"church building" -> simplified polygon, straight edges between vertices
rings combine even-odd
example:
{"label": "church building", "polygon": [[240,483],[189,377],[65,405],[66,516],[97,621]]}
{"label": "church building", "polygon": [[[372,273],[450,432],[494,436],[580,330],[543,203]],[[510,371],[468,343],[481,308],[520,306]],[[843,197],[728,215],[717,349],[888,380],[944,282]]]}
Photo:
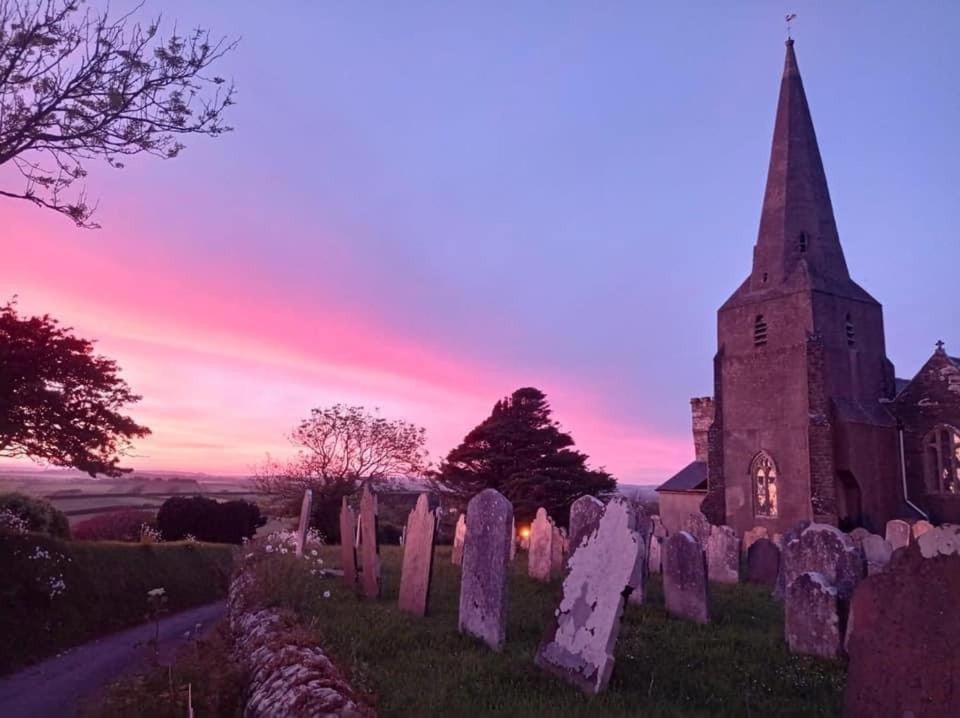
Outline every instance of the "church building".
{"label": "church building", "polygon": [[960,359],[949,357],[942,344],[912,381],[897,379],[886,353],[882,305],[851,278],[840,241],[818,145],[793,46],[788,39],[759,231],[749,275],[718,311],[718,346],[714,361],[714,397],[692,399],[696,460],[658,488],[664,524],[674,531],[689,512],[701,510],[713,523],[730,525],[740,533],[758,525],[782,533],[801,520],[829,523],[848,530],[859,525],[881,534],[889,518],[927,518],[933,522],[960,522]]}

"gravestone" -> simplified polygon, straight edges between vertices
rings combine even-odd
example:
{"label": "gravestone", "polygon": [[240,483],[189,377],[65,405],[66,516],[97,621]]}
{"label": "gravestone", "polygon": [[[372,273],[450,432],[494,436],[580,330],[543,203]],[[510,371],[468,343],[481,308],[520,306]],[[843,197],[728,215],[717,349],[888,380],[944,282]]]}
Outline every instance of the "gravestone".
{"label": "gravestone", "polygon": [[341,564],[343,572],[343,581],[348,587],[356,588],[358,575],[355,537],[357,529],[357,520],[355,510],[350,507],[346,495],[342,499],[340,515],[340,542]]}
{"label": "gravestone", "polygon": [[863,527],[857,527],[849,532],[849,536],[857,547],[862,549],[863,540],[872,533]]}
{"label": "gravestone", "polygon": [[632,591],[627,597],[627,602],[632,605],[641,605],[645,603],[646,597],[646,589],[649,573],[647,540],[653,539],[651,537],[647,538],[639,529],[641,525],[641,516],[637,514],[638,535],[640,540],[640,547],[637,556],[638,565],[636,571],[636,583]]}
{"label": "gravestone", "polygon": [[892,553],[892,547],[888,541],[878,535],[872,534],[868,534],[862,541],[861,545],[866,563],[867,571],[867,575],[871,575],[882,572],[886,568],[890,561]]}
{"label": "gravestone", "polygon": [[754,541],[747,553],[746,581],[761,584],[773,588],[776,584],[780,568],[781,554],[780,548],[769,539],[763,538]]}
{"label": "gravestone", "polygon": [[681,524],[681,530],[691,534],[699,543],[701,547],[705,547],[711,532],[711,525],[708,519],[700,512],[688,514]]}
{"label": "gravestone", "polygon": [[303,555],[304,548],[306,543],[306,538],[309,527],[312,504],[312,489],[306,489],[302,501],[295,550],[295,555],[299,557]]}
{"label": "gravestone", "polygon": [[911,532],[914,539],[918,539],[921,535],[934,528],[934,527],[929,521],[921,519],[915,522],[912,526]]}
{"label": "gravestone", "polygon": [[563,529],[553,525],[553,532],[551,544],[551,577],[557,577],[562,576],[563,572],[564,556],[564,548],[565,538]]}
{"label": "gravestone", "polygon": [[801,520],[792,528],[783,534],[775,533],[771,538],[781,551],[780,558],[780,571],[773,593],[774,597],[781,600],[784,598],[786,588],[784,550],[787,544],[798,538],[805,529],[812,524],[807,520]]}
{"label": "gravestone", "polygon": [[957,609],[960,592],[960,556],[953,554],[924,559],[917,545],[896,552],[886,571],[868,578],[857,587],[851,603],[846,644],[849,662],[844,701],[844,715],[854,718],[880,716],[914,716],[918,718],[953,718],[960,715],[960,651],[957,646],[960,633],[960,613]]}
{"label": "gravestone", "polygon": [[664,526],[661,517],[654,513],[650,518],[653,535],[657,536],[661,538],[666,538],[668,532]]}
{"label": "gravestone", "polygon": [[604,504],[593,496],[586,495],[579,498],[571,504],[569,526],[569,543],[571,556],[579,546],[583,538],[594,530],[603,512]]}
{"label": "gravestone", "polygon": [[419,616],[424,616],[427,610],[434,550],[434,540],[436,529],[436,514],[429,509],[429,501],[427,493],[421,493],[414,509],[409,515],[406,525],[398,605],[400,610]]}
{"label": "gravestone", "polygon": [[960,553],[960,526],[945,524],[940,527],[934,528],[921,534],[917,541],[921,554],[925,558],[933,558],[939,556],[949,556]]}
{"label": "gravestone", "polygon": [[529,541],[528,566],[528,573],[530,577],[536,580],[545,582],[549,581],[551,577],[554,529],[553,522],[548,516],[545,509],[541,507],[537,511],[536,516],[531,526]]}
{"label": "gravestone", "polygon": [[512,563],[515,558],[517,547],[517,538],[515,524],[515,520],[512,520],[511,525],[510,559]]}
{"label": "gravestone", "polygon": [[494,489],[485,489],[472,498],[467,507],[466,524],[467,528],[462,567],[458,628],[460,632],[479,638],[496,651],[502,650],[505,640],[508,599],[508,581],[511,528],[513,521],[513,507],[507,499]]}
{"label": "gravestone", "polygon": [[667,611],[677,617],[701,623],[709,623],[706,564],[704,553],[699,543],[689,532],[681,531],[669,536],[664,543],[663,562],[663,589]]}
{"label": "gravestone", "polygon": [[767,528],[763,526],[757,526],[745,532],[743,536],[742,545],[742,550],[744,555],[748,554],[749,550],[753,543],[762,538],[769,539],[769,532]]}
{"label": "gravestone", "polygon": [[661,573],[662,565],[662,538],[653,533],[650,538],[648,549],[648,573]]}
{"label": "gravestone", "polygon": [[841,648],[840,618],[838,611],[838,592],[829,580],[821,574],[814,572],[804,572],[791,582],[787,588],[785,600],[785,632],[788,645],[792,653],[818,656],[824,658],[834,658],[838,656]]}
{"label": "gravestone", "polygon": [[364,484],[363,491],[361,496],[359,521],[360,529],[360,557],[361,561],[360,576],[360,583],[362,594],[368,598],[379,598],[381,589],[381,579],[379,549],[377,532],[378,524],[378,504],[376,494],[372,491],[368,482]]}
{"label": "gravestone", "polygon": [[740,542],[733,528],[726,526],[712,526],[705,548],[709,580],[721,583],[739,583]]}
{"label": "gravestone", "polygon": [[643,563],[643,541],[636,528],[636,514],[626,499],[617,497],[611,500],[604,508],[594,531],[587,533],[581,545],[569,558],[567,574],[563,582],[563,594],[551,628],[536,655],[537,665],[570,682],[589,694],[601,693],[607,687],[614,664],[614,652],[624,606],[624,595],[638,584]]}
{"label": "gravestone", "polygon": [[458,518],[455,528],[454,537],[451,554],[451,562],[455,565],[461,565],[464,551],[464,545],[466,533],[466,518],[465,514],[461,513]]}
{"label": "gravestone", "polygon": [[865,563],[862,555],[848,535],[831,525],[814,523],[805,528],[799,536],[785,544],[782,555],[783,587],[788,589],[793,580],[805,572],[821,573],[827,581],[837,589],[838,597],[841,601],[848,601],[857,583],[862,579],[865,573]]}
{"label": "gravestone", "polygon": [[907,522],[899,519],[892,519],[886,523],[885,539],[891,544],[893,550],[910,545],[911,527]]}

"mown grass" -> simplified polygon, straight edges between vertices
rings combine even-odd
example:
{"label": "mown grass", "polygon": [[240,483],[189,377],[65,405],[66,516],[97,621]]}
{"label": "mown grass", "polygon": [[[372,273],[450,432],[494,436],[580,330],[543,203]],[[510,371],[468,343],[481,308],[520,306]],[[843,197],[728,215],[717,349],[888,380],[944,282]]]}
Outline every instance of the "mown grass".
{"label": "mown grass", "polygon": [[162,586],[168,598],[167,609],[174,612],[225,596],[232,567],[234,548],[226,545],[176,543],[166,544],[144,544],[58,541],[45,536],[30,534],[0,537],[0,675],[94,638],[146,621],[148,612],[147,591]]}
{"label": "mown grass", "polygon": [[[316,589],[305,595],[301,584],[292,594],[285,582],[271,581],[262,587],[262,597],[273,605],[296,607],[304,624],[382,716],[459,715],[529,716],[534,715],[591,716],[785,716],[840,715],[846,665],[789,655],[783,641],[782,606],[770,598],[767,591],[757,586],[711,586],[712,623],[706,627],[670,618],[664,610],[659,578],[651,578],[645,606],[628,606],[616,650],[616,664],[608,692],[591,698],[537,668],[532,661],[559,595],[559,584],[541,585],[527,578],[525,555],[519,555],[511,570],[507,649],[500,655],[457,632],[459,569],[449,563],[449,548],[437,548],[430,615],[423,620],[407,616],[396,610],[401,552],[400,547],[383,547],[384,597],[378,601],[359,600],[338,581],[316,580]],[[337,547],[324,549],[329,566],[337,564]]]}

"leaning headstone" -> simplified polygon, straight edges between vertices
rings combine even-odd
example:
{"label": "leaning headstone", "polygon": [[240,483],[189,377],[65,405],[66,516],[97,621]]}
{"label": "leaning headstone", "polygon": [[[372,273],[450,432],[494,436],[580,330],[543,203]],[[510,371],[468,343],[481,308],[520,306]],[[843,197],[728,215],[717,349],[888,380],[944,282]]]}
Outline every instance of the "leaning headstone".
{"label": "leaning headstone", "polygon": [[303,555],[310,519],[312,504],[312,489],[306,489],[302,500],[295,550],[295,555],[299,557]]}
{"label": "leaning headstone", "polygon": [[661,573],[662,563],[662,538],[653,533],[650,538],[648,549],[648,573]]}
{"label": "leaning headstone", "polygon": [[960,715],[960,651],[957,646],[960,633],[960,613],[957,609],[960,595],[960,555],[942,555],[933,559],[923,557],[917,546],[896,552],[886,571],[868,578],[858,586],[851,603],[846,644],[849,661],[844,702],[844,715],[854,718],[880,716],[904,716],[953,718]]}
{"label": "leaning headstone", "polygon": [[733,528],[726,526],[712,526],[705,548],[709,580],[722,583],[738,583],[739,579],[740,549],[740,541]]}
{"label": "leaning headstone", "polygon": [[822,574],[829,583],[837,588],[838,598],[842,601],[848,601],[857,583],[862,579],[865,573],[865,563],[862,555],[848,535],[831,525],[814,523],[809,525],[797,538],[790,541],[784,546],[781,565],[784,575],[784,588],[788,589],[792,581],[804,573],[811,572]]}
{"label": "leaning headstone", "polygon": [[571,555],[577,550],[583,538],[595,529],[603,512],[604,504],[593,496],[582,496],[572,503],[570,509],[569,532],[569,542]]}
{"label": "leaning headstone", "polygon": [[627,602],[632,605],[641,605],[645,603],[646,599],[646,589],[649,573],[647,540],[653,539],[652,537],[646,538],[644,534],[639,530],[641,527],[641,517],[637,513],[637,524],[638,528],[637,533],[639,537],[641,546],[637,554],[637,558],[638,564],[636,572],[636,583],[627,598]]}
{"label": "leaning headstone", "polygon": [[873,575],[882,572],[886,568],[890,561],[893,549],[890,543],[878,535],[870,534],[863,538],[861,546],[865,557],[868,575]]}
{"label": "leaning headstone", "polygon": [[528,568],[528,573],[531,578],[540,581],[549,581],[551,577],[553,546],[554,526],[545,509],[541,507],[537,511],[535,519],[532,523],[529,541]]}
{"label": "leaning headstone", "polygon": [[700,543],[701,547],[705,546],[711,532],[711,525],[706,516],[699,512],[688,514],[682,523],[681,530],[688,532]]}
{"label": "leaning headstone", "polygon": [[458,627],[461,632],[481,639],[496,651],[502,650],[505,640],[508,599],[509,548],[513,518],[513,507],[507,499],[494,489],[486,489],[473,497],[468,504],[466,520],[467,531],[463,556]]}
{"label": "leaning headstone", "polygon": [[565,536],[561,527],[554,526],[551,544],[551,577],[557,577],[561,576],[563,572]]}
{"label": "leaning headstone", "polygon": [[451,554],[451,562],[455,565],[461,565],[464,551],[464,545],[466,533],[466,518],[465,514],[461,513],[458,518],[455,528],[453,544]]}
{"label": "leaning headstone", "polygon": [[763,526],[758,526],[745,532],[742,541],[742,551],[744,555],[748,554],[749,550],[753,543],[762,538],[767,539],[769,538],[769,532],[767,528]]}
{"label": "leaning headstone", "polygon": [[780,548],[769,539],[763,537],[753,542],[747,553],[746,581],[761,584],[773,588],[776,584],[780,568],[781,553]]}
{"label": "leaning headstone", "polygon": [[709,619],[706,566],[704,553],[699,543],[689,532],[683,531],[672,534],[667,538],[664,545],[663,564],[663,589],[667,611],[677,617],[701,623],[707,623]]}
{"label": "leaning headstone", "polygon": [[785,600],[785,632],[788,645],[792,653],[811,655],[827,658],[836,658],[839,654],[841,645],[840,622],[838,610],[838,592],[831,582],[821,574],[814,572],[804,572],[791,582],[787,589]]}
{"label": "leaning headstone", "polygon": [[893,550],[910,545],[911,527],[907,522],[899,519],[893,519],[887,522],[886,526],[885,539],[890,542]]}
{"label": "leaning headstone", "polygon": [[911,528],[913,538],[918,539],[921,535],[934,528],[934,527],[929,521],[921,519],[914,523]]}
{"label": "leaning headstone", "polygon": [[642,564],[643,542],[636,529],[636,515],[625,498],[614,498],[605,507],[594,531],[589,533],[568,561],[568,571],[563,583],[563,595],[551,629],[536,656],[536,664],[591,694],[601,693],[607,687],[614,664],[614,652],[624,606],[624,595],[637,585]]}
{"label": "leaning headstone", "polygon": [[427,493],[421,493],[414,509],[409,515],[406,526],[398,605],[400,610],[419,616],[424,616],[427,610],[434,550],[434,540],[436,528],[436,514],[429,509],[429,501]]}
{"label": "leaning headstone", "polygon": [[349,506],[346,495],[342,499],[340,515],[340,543],[341,561],[344,582],[347,586],[352,588],[356,587],[358,575],[355,536],[357,528],[356,512]]}
{"label": "leaning headstone", "polygon": [[379,549],[377,532],[378,524],[378,507],[377,496],[370,488],[369,483],[365,483],[361,497],[359,522],[361,539],[360,544],[361,569],[360,578],[361,591],[366,598],[379,598],[381,589],[381,579]]}

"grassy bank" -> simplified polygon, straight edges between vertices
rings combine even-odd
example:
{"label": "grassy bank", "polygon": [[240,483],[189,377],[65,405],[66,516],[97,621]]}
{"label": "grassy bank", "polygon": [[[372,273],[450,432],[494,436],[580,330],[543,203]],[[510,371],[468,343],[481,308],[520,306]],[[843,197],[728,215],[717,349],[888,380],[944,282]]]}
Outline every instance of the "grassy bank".
{"label": "grassy bank", "polygon": [[[616,651],[616,665],[608,693],[592,699],[538,669],[532,660],[557,599],[559,585],[541,585],[527,579],[525,555],[518,556],[511,575],[508,644],[501,655],[457,633],[459,569],[449,563],[449,548],[439,548],[435,565],[431,615],[424,620],[404,616],[396,610],[401,552],[398,546],[383,548],[384,600],[377,602],[359,601],[337,581],[315,580],[315,591],[290,593],[290,582],[269,582],[262,597],[277,605],[295,603],[303,622],[383,716],[441,715],[566,716],[628,715],[661,716],[840,715],[845,665],[790,655],[783,644],[782,606],[771,599],[763,588],[748,585],[711,587],[712,624],[700,626],[667,617],[658,578],[650,580],[648,604],[628,607]],[[336,549],[327,549],[328,565],[336,565]],[[333,592],[331,598],[323,598],[324,589]]]}
{"label": "grassy bank", "polygon": [[37,535],[0,537],[0,636],[0,675],[101,635],[143,622],[148,614],[147,591],[163,586],[168,597],[167,610],[176,611],[213,600],[225,595],[233,558],[233,546],[176,543],[170,544],[132,544],[105,542],[64,542]]}

